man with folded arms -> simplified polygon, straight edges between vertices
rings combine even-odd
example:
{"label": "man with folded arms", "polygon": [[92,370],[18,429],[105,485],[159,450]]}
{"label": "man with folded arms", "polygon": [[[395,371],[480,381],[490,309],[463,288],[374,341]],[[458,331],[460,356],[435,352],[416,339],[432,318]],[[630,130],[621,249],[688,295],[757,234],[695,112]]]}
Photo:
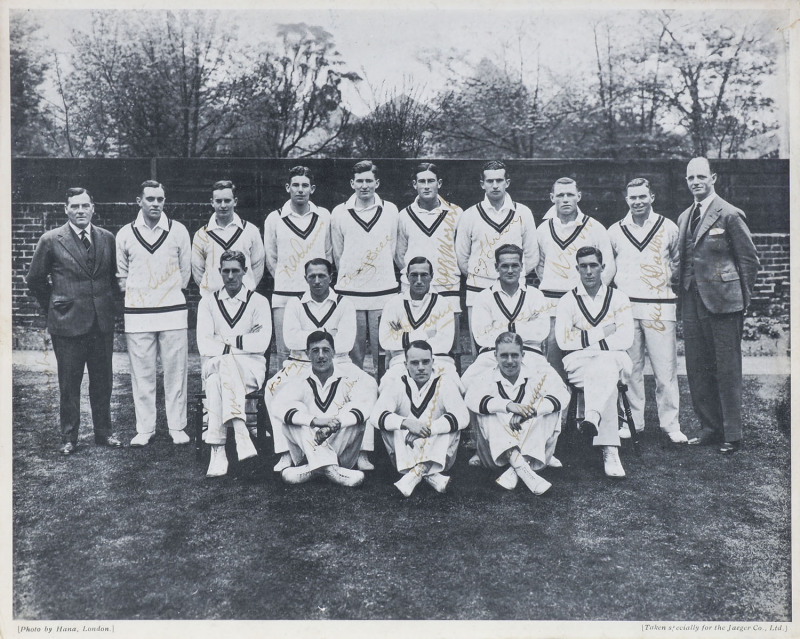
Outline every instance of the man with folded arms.
{"label": "man with folded arms", "polygon": [[455,311],[459,308],[453,298],[430,292],[434,271],[431,263],[426,257],[416,256],[410,260],[406,269],[409,283],[409,291],[398,295],[388,301],[382,313],[380,325],[380,345],[389,352],[390,360],[389,367],[381,383],[381,388],[388,379],[396,379],[406,373],[404,351],[411,341],[426,340],[432,348],[434,356],[433,365],[436,376],[447,375],[460,387],[460,380],[450,353],[453,348],[455,332]]}
{"label": "man with folded arms", "polygon": [[627,351],[633,344],[633,317],[629,298],[619,289],[606,287],[602,280],[604,267],[602,252],[594,246],[582,246],[576,253],[577,268],[580,276],[580,284],[562,297],[556,309],[555,332],[560,349],[565,353],[563,363],[569,382],[584,390],[585,416],[579,427],[584,436],[593,438],[593,445],[602,448],[605,473],[608,477],[621,478],[626,476],[617,451],[620,445],[617,408],[618,398],[618,382],[623,374],[630,375],[632,364]]}
{"label": "man with folded arms", "polygon": [[380,430],[389,455],[402,477],[395,485],[405,497],[409,497],[415,488],[423,479],[438,492],[444,492],[450,478],[444,474],[454,463],[460,438],[460,432],[469,422],[468,410],[454,381],[446,376],[433,375],[433,348],[423,340],[409,342],[405,349],[405,366],[407,373],[384,384],[370,418],[370,425]]}
{"label": "man with folded arms", "polygon": [[293,465],[281,471],[283,480],[290,484],[304,483],[319,473],[340,485],[354,487],[364,482],[364,472],[354,469],[360,449],[366,424],[366,417],[371,413],[378,392],[375,383],[368,375],[347,376],[335,364],[335,343],[332,335],[324,331],[316,331],[307,337],[307,355],[311,363],[311,371],[308,375],[292,379],[282,385],[273,401],[272,412],[281,417]]}
{"label": "man with folded arms", "polygon": [[552,485],[534,471],[549,466],[560,467],[553,456],[560,429],[560,413],[569,401],[570,394],[557,372],[541,358],[533,361],[533,365],[523,362],[523,340],[519,334],[504,331],[496,339],[495,346],[497,365],[487,374],[487,378],[473,378],[465,397],[467,407],[475,414],[478,426],[477,433],[478,454],[483,465],[495,469],[510,467],[495,481],[504,488],[513,491],[520,478],[533,494],[542,495]]}
{"label": "man with folded arms", "polygon": [[228,464],[225,447],[228,426],[233,426],[239,462],[254,458],[258,455],[245,423],[245,395],[259,389],[263,384],[266,372],[265,352],[269,347],[272,332],[271,311],[268,300],[242,285],[247,271],[245,254],[238,251],[226,251],[220,256],[220,271],[224,289],[202,298],[198,306],[197,327],[198,350],[205,359],[202,370],[208,409],[208,427],[204,440],[212,447],[207,477],[219,477],[227,474]]}

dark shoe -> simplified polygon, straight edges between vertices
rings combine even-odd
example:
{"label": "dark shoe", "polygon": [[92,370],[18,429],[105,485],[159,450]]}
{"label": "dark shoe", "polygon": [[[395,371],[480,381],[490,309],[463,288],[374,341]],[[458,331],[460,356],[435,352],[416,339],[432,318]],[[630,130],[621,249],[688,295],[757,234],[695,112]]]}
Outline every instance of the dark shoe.
{"label": "dark shoe", "polygon": [[105,446],[113,448],[118,448],[123,446],[122,440],[119,440],[117,436],[112,434],[106,437],[96,437],[95,440],[96,445]]}
{"label": "dark shoe", "polygon": [[701,435],[694,437],[688,439],[687,444],[691,446],[702,445],[712,445],[720,442],[721,440],[718,436],[707,434],[701,434]]}
{"label": "dark shoe", "polygon": [[738,441],[724,442],[719,449],[720,453],[725,454],[732,454],[737,451],[741,450],[741,442],[739,439]]}
{"label": "dark shoe", "polygon": [[76,449],[76,445],[71,442],[67,442],[59,449],[59,453],[66,456],[74,453]]}
{"label": "dark shoe", "polygon": [[579,430],[584,437],[588,438],[592,438],[598,436],[598,431],[596,425],[592,422],[588,420],[583,420],[579,426]]}

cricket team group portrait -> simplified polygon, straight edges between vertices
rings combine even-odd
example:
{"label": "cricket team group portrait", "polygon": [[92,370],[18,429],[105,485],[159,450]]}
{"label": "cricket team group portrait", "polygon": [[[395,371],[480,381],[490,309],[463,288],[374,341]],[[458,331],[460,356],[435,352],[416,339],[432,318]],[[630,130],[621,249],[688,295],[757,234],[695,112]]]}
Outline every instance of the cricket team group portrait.
{"label": "cricket team group portrait", "polygon": [[9,29],[11,156],[9,166],[8,417],[4,440],[7,477],[7,599],[0,599],[0,635],[108,631],[118,637],[421,636],[483,638],[725,636],[791,637],[800,627],[793,619],[791,346],[793,183],[789,133],[794,6],[589,7],[515,2],[469,7],[453,1],[313,10],[303,3],[209,8],[25,6],[24,0],[1,0]]}
{"label": "cricket team group portrait", "polygon": [[[716,176],[707,158],[693,158],[686,166],[686,183],[694,201],[675,222],[653,211],[655,196],[646,178],[633,178],[623,187],[627,213],[608,229],[580,210],[581,191],[573,177],[556,178],[549,195],[553,205],[538,223],[529,207],[512,200],[507,165],[495,159],[485,163],[477,179],[485,198],[465,210],[438,195],[444,177],[435,163],[421,162],[409,179],[418,196],[403,209],[379,196],[379,166],[367,159],[352,166],[351,197],[330,211],[313,203],[316,181],[308,166],[293,166],[286,177],[287,202],[267,215],[262,230],[238,217],[235,183],[221,179],[210,186],[212,215],[194,234],[167,215],[166,187],[154,180],[142,182],[136,217],[114,236],[92,223],[93,196],[80,186],[65,194],[65,224],[40,238],[26,280],[46,316],[58,365],[61,455],[79,453],[81,380],[87,368],[94,444],[110,448],[149,446],[157,430],[156,367],[161,361],[167,429],[174,445],[187,444],[188,308],[184,292],[192,278],[201,293],[196,315],[197,349],[202,358],[202,439],[210,448],[206,479],[227,475],[226,437],[233,432],[235,454],[243,472],[259,456],[246,415],[247,395],[262,391],[278,476],[290,485],[320,477],[349,488],[362,484],[378,438],[401,476],[394,485],[407,498],[421,482],[445,493],[463,432],[471,454],[468,463],[488,469],[499,486],[512,491],[519,481],[536,496],[552,487],[537,471],[563,465],[554,453],[571,400],[575,404],[570,426],[602,455],[605,477],[626,478],[619,445],[645,428],[644,368],[648,360],[656,380],[657,424],[674,446],[713,446],[727,456],[741,450],[744,437],[741,410],[743,316],[753,292],[759,261],[744,212],[715,194]],[[124,296],[124,330],[130,364],[136,435],[126,443],[115,432],[110,412],[115,297]],[[680,426],[676,331],[680,300],[690,394],[697,424]],[[255,291],[266,270],[273,279],[269,299]],[[267,377],[272,342],[278,371]]]}

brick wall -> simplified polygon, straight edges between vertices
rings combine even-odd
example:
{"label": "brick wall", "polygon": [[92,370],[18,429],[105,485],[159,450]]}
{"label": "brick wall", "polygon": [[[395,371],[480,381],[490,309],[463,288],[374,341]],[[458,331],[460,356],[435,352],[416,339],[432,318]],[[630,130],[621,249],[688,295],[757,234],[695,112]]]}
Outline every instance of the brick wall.
{"label": "brick wall", "polygon": [[[45,318],[41,315],[36,301],[28,295],[24,279],[38,239],[46,231],[61,225],[66,221],[62,203],[14,203],[12,207],[12,286],[13,348],[36,349],[47,346]],[[757,314],[771,304],[779,304],[788,311],[790,303],[789,283],[790,279],[790,246],[789,235],[785,233],[757,233],[752,236],[759,252],[761,266],[753,302],[753,309]],[[116,234],[120,227],[132,220],[138,208],[130,203],[97,203],[94,222]],[[185,224],[191,236],[206,221],[211,212],[208,204],[178,203],[167,206],[167,214]],[[199,298],[196,286],[191,282],[188,295],[190,326],[194,326],[197,303]],[[259,287],[259,292],[266,294],[272,284],[266,276]],[[259,217],[243,212],[243,217],[261,226],[262,221]],[[118,331],[122,329],[121,311],[123,306],[120,300],[119,310]],[[117,339],[117,347],[123,350],[123,340]]]}
{"label": "brick wall", "polygon": [[753,239],[758,251],[761,267],[755,289],[753,300],[754,311],[758,312],[771,304],[778,304],[788,312],[790,307],[790,238],[788,234],[768,234],[754,234]]}

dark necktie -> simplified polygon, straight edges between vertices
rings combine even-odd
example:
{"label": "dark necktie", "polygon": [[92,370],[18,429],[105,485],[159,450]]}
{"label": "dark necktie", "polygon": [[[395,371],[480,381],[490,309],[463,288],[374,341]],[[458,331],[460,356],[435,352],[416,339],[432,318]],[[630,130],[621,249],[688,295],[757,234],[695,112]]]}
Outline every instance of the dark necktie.
{"label": "dark necktie", "polygon": [[700,208],[701,210],[700,204],[696,203],[692,212],[690,222],[690,232],[691,236],[694,236],[700,221],[701,215]]}
{"label": "dark necktie", "polygon": [[87,233],[85,230],[81,232],[81,240],[87,251],[87,252],[90,251],[91,247],[91,243],[87,235]]}

